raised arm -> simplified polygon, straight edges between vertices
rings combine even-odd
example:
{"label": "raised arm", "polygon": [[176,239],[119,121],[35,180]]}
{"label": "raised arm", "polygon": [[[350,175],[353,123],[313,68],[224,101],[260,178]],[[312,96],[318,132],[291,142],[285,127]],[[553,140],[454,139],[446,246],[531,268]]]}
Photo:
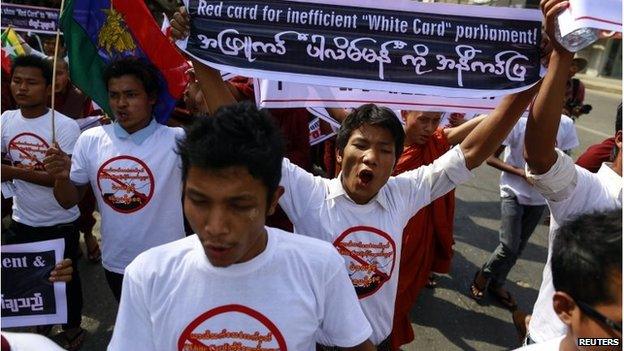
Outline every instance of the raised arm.
{"label": "raised arm", "polygon": [[500,154],[504,151],[505,147],[504,145],[501,145],[494,155],[490,156],[487,160],[486,163],[490,166],[505,172],[524,178],[526,178],[526,175],[524,169],[515,167],[511,165],[506,163],[500,159]]}
{"label": "raised arm", "polygon": [[535,86],[521,92],[506,96],[502,100],[493,112],[485,119],[461,142],[460,147],[464,155],[467,169],[472,169],[477,167],[491,155],[495,152],[507,135],[512,129],[540,86],[538,82]]}
{"label": "raised arm", "polygon": [[[210,112],[212,113],[222,106],[230,105],[236,103],[236,100],[223,80],[219,71],[212,68],[192,58],[192,61],[196,76]],[[180,7],[179,11],[175,13],[171,22],[172,32],[173,39],[178,40],[187,37],[190,32],[190,20],[187,11],[185,7]]]}
{"label": "raised arm", "polygon": [[555,17],[567,6],[568,2],[563,0],[543,0],[540,5],[545,17],[545,31],[550,38],[554,49],[551,55],[548,71],[533,105],[527,123],[525,137],[525,148],[524,153],[528,166],[533,174],[544,174],[553,166],[557,159],[557,155],[555,150],[556,138],[561,116],[566,87],[567,76],[574,56],[554,40]]}
{"label": "raised arm", "polygon": [[445,135],[449,144],[454,145],[461,143],[465,139],[467,135],[475,129],[488,115],[480,115],[458,126],[442,129]]}

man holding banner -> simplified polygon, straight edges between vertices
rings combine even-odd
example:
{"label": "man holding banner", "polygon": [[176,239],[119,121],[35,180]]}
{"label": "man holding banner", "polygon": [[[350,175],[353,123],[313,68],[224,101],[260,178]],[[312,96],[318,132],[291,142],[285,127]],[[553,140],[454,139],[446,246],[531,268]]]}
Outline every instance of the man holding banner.
{"label": "man holding banner", "polygon": [[[292,164],[286,158],[283,163],[281,184],[286,190],[279,202],[293,223],[296,232],[331,242],[342,256],[364,312],[373,328],[372,340],[382,351],[391,349],[389,338],[391,332],[398,277],[398,259],[401,255],[403,227],[418,210],[472,177],[470,170],[478,166],[494,152],[511,129],[534,95],[536,86],[504,98],[488,119],[475,128],[460,144],[429,165],[394,177],[390,176],[403,148],[404,138],[403,128],[395,114],[390,110],[370,104],[355,109],[344,121],[337,137],[337,158],[342,167],[340,178],[329,180],[315,177]],[[217,73],[195,60],[195,72],[205,72],[197,75],[207,100],[214,106],[225,105],[233,101]],[[174,16],[172,23],[174,35],[179,38],[188,33],[193,26],[182,11]],[[328,343],[321,338],[319,342]]]}

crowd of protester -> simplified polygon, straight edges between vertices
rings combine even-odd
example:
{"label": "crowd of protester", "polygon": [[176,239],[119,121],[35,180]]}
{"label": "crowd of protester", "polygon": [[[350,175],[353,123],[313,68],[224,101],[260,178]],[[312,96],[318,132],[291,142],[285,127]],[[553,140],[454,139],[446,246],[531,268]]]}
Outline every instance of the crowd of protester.
{"label": "crowd of protester", "polygon": [[[342,124],[335,137],[311,147],[309,140],[311,115],[305,108],[259,110],[254,104],[254,86],[251,78],[237,77],[224,82],[219,72],[191,58],[190,82],[166,126],[156,122],[151,112],[158,96],[157,69],[137,58],[118,59],[107,66],[103,74],[113,116],[103,116],[103,111],[71,82],[63,47],[54,61],[49,38],[36,48],[24,41],[30,54],[14,58],[10,74],[2,75],[2,180],[14,188],[13,198],[3,200],[2,217],[11,215],[11,223],[2,235],[2,244],[28,243],[56,238],[65,239],[64,259],[52,272],[49,280],[67,282],[67,321],[58,335],[50,335],[52,326],[38,326],[32,331],[51,338],[65,350],[80,350],[87,333],[82,327],[83,289],[77,263],[82,256],[103,266],[106,281],[120,308],[108,350],[141,350],[202,349],[200,340],[237,340],[233,335],[251,337],[258,346],[296,350],[398,350],[415,339],[409,316],[423,287],[436,287],[436,275],[449,272],[453,256],[454,188],[474,177],[471,171],[485,162],[500,171],[501,211],[499,245],[475,275],[466,294],[478,302],[489,294],[512,312],[525,350],[591,350],[576,342],[583,338],[621,338],[622,195],[621,104],[615,113],[615,136],[589,148],[574,164],[569,152],[579,145],[573,120],[587,112],[582,83],[572,78],[585,64],[551,39],[547,75],[533,88],[504,97],[493,112],[466,120],[453,115],[448,126],[441,122],[442,112],[402,111],[398,116],[391,110],[370,103],[351,110],[329,109],[329,114]],[[523,312],[504,284],[539,222],[550,212],[548,251],[537,300],[530,313]],[[17,345],[54,349],[38,336],[2,331],[2,348]],[[554,20],[564,1],[543,0],[545,33],[552,39]],[[172,37],[183,39],[190,23],[183,8],[172,19]],[[101,244],[93,234],[96,210],[101,218]],[[55,94],[55,132],[52,136],[51,95]],[[52,61],[56,62],[56,81],[52,92]],[[84,233],[85,253],[80,248],[80,233]],[[332,128],[322,120],[321,130]],[[20,143],[32,146],[25,153]]]}

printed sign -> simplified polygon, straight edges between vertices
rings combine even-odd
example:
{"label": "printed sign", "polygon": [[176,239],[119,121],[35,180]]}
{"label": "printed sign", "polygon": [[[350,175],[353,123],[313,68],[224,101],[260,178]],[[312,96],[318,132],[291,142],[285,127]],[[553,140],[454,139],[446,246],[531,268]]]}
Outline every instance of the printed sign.
{"label": "printed sign", "polygon": [[321,107],[328,108],[356,108],[364,104],[373,103],[395,110],[412,110],[438,112],[479,113],[491,113],[501,101],[503,97],[473,98],[462,98],[456,97],[452,98],[399,92],[390,92],[362,89],[332,87],[279,81],[272,81],[264,79],[258,79],[259,95],[258,106],[264,108],[285,108],[308,107],[317,108]]}
{"label": "printed sign", "polygon": [[411,1],[367,2],[365,7],[357,0],[327,1],[292,1],[248,0],[226,1],[185,0],[191,19],[190,37],[177,43],[193,57],[217,69],[246,76],[311,84],[392,91],[445,96],[481,97],[498,96],[527,89],[540,79],[541,13],[537,10],[443,4],[424,4]]}
{"label": "printed sign", "polygon": [[130,213],[138,211],[147,205],[151,199],[154,192],[154,177],[148,166],[142,161],[137,158],[130,156],[122,155],[110,159],[102,164],[97,173],[97,185],[104,202],[114,210],[123,213]]}
{"label": "printed sign", "polygon": [[374,227],[360,226],[350,228],[344,232],[334,241],[334,245],[345,260],[346,267],[357,294],[360,299],[364,298],[373,294],[379,290],[383,285],[389,281],[392,275],[396,261],[396,246],[394,240],[386,233]]}
{"label": "printed sign", "polygon": [[49,147],[49,144],[41,137],[33,133],[25,132],[17,135],[9,141],[8,148],[9,156],[13,163],[13,166],[33,170],[45,170],[44,166],[42,162]]}
{"label": "printed sign", "polygon": [[67,322],[67,315],[65,286],[64,282],[53,283],[48,280],[51,272],[56,264],[62,260],[64,248],[64,239],[59,239],[24,244],[6,245],[1,246],[2,257],[0,261],[2,266],[1,283],[1,315],[3,327],[11,327],[56,324],[62,324]]}
{"label": "printed sign", "polygon": [[198,317],[187,326],[178,339],[178,351],[201,351],[224,350],[244,350],[287,351],[285,339],[277,327],[265,316],[257,311],[245,306],[233,304],[222,306],[209,310]]}
{"label": "printed sign", "polygon": [[1,16],[2,28],[13,27],[14,30],[19,31],[32,32],[48,34],[55,34],[56,32],[59,15],[59,9],[7,3],[3,3],[0,10]]}

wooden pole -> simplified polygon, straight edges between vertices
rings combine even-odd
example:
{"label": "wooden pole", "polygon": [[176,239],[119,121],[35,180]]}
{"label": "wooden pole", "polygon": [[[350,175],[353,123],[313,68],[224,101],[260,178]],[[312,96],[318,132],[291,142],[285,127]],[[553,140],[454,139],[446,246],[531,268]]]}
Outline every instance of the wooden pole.
{"label": "wooden pole", "polygon": [[55,46],[53,60],[53,67],[52,86],[51,105],[52,113],[51,117],[52,125],[52,144],[56,143],[55,122],[55,98],[56,78],[58,54],[60,35],[60,16],[63,12],[65,0],[62,0],[61,2],[59,14],[59,21],[57,24],[56,36],[55,41]]}

